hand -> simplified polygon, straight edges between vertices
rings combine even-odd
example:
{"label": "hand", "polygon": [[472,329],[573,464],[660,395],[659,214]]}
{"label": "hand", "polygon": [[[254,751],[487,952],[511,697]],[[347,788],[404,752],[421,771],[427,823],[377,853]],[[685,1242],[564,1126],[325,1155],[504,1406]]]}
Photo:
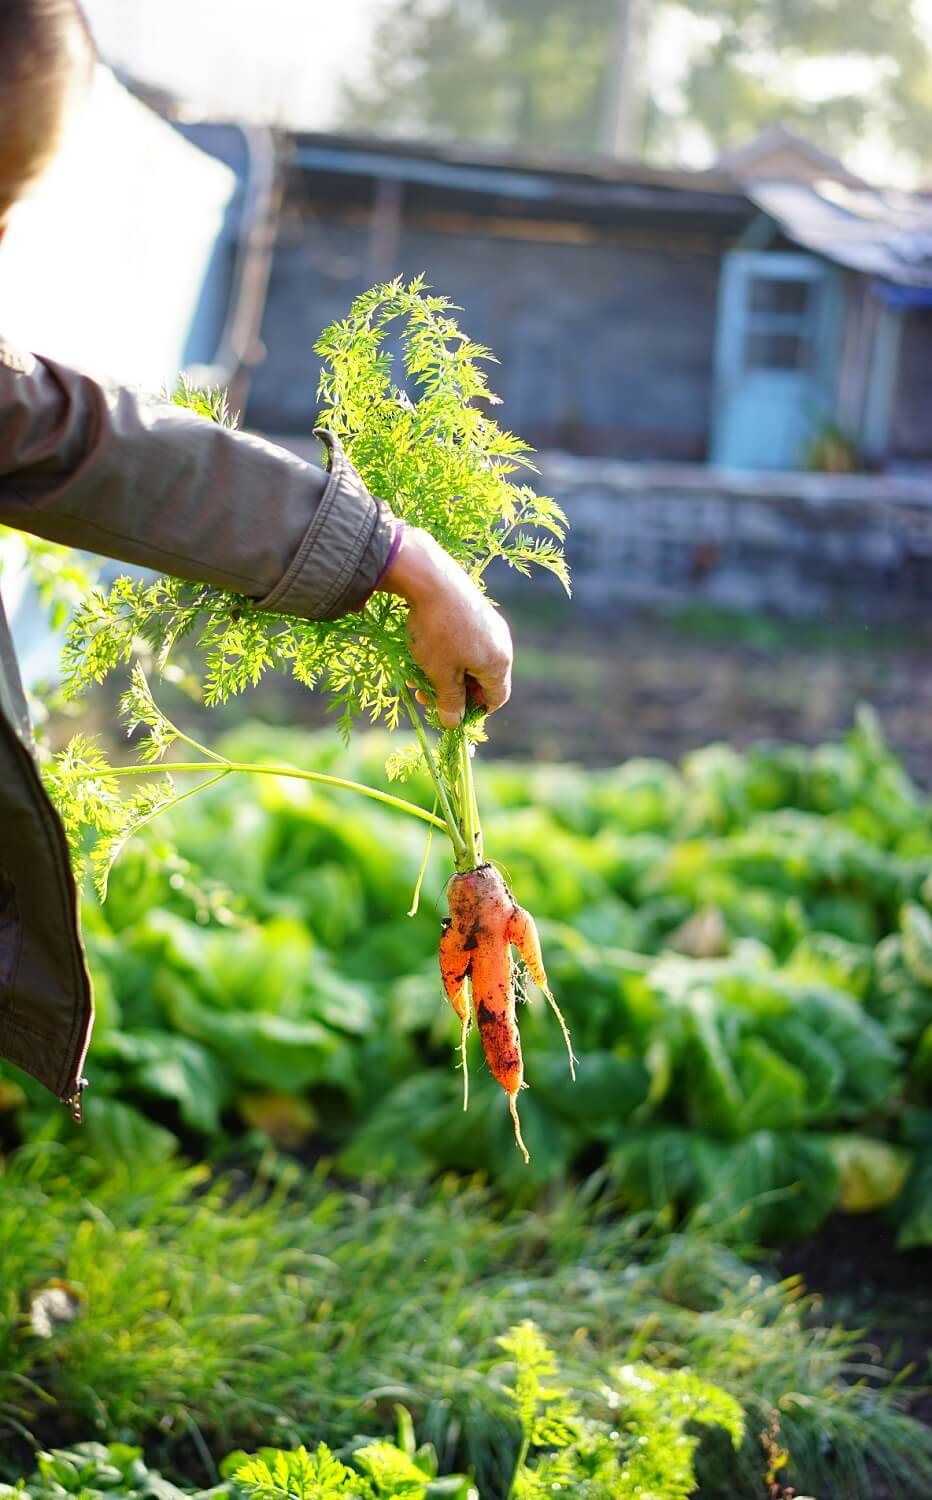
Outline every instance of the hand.
{"label": "hand", "polygon": [[468,678],[471,696],[490,713],[503,705],[510,697],[513,650],[509,626],[462,569],[424,530],[407,528],[395,559],[378,587],[409,601],[408,632],[412,655],[433,686],[438,717],[446,728],[455,728],[464,716]]}

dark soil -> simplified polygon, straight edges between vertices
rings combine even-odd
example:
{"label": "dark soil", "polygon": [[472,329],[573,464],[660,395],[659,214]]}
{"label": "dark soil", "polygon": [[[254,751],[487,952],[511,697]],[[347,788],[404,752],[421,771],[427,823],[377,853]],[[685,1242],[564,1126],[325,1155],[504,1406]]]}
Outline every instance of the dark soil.
{"label": "dark soil", "polygon": [[[820,1298],[825,1322],[839,1322],[853,1330],[864,1330],[872,1360],[880,1368],[898,1371],[912,1367],[906,1384],[919,1387],[932,1384],[932,1248],[897,1250],[894,1229],[880,1213],[859,1216],[833,1215],[814,1238],[785,1245],[776,1256],[772,1268],[779,1277],[801,1276],[807,1290]],[[932,1426],[932,1388],[909,1396],[908,1409],[916,1417]]]}
{"label": "dark soil", "polygon": [[722,739],[742,748],[758,740],[777,739],[813,744],[840,736],[851,726],[858,703],[869,702],[879,713],[887,736],[921,783],[932,786],[932,626],[869,627],[855,623],[796,623],[698,611],[669,616],[630,614],[599,622],[558,604],[539,616],[510,613],[517,650],[514,697],[490,724],[491,753],[550,760],[569,759],[592,765],[610,765],[640,754],[675,760],[691,749]]}

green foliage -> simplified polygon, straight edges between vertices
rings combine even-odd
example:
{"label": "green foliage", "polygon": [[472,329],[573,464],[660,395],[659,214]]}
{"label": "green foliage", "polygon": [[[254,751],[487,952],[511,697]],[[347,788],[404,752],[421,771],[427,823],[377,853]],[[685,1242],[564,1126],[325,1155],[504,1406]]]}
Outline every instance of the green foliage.
{"label": "green foliage", "polygon": [[107,757],[93,740],[79,733],[45,769],[45,783],[62,819],[77,875],[82,874],[85,865],[84,850],[88,832],[95,838],[90,860],[98,893],[103,900],[106,896],[110,869],[127,840],[171,805],[175,798],[174,782],[165,774],[159,781],[135,786],[126,794],[112,772]]}
{"label": "green foliage", "polygon": [[[325,360],[320,389],[320,421],[336,432],[371,492],[391,495],[394,510],[406,521],[425,528],[478,580],[494,558],[526,573],[536,563],[568,582],[561,546],[565,523],[558,506],[509,478],[519,468],[532,468],[528,449],[484,412],[478,403],[492,400],[481,365],[492,355],[463,335],[450,315],[450,299],[427,294],[421,280],[376,287],[355,300],[348,317],[325,331],[316,347]],[[178,640],[193,638],[205,657],[205,702],[217,704],[257,683],[269,669],[289,673],[306,687],[321,685],[331,694],[346,728],[359,715],[395,728],[402,712],[401,682],[422,677],[410,656],[405,631],[406,606],[392,595],[375,594],[358,614],[333,621],[304,621],[261,612],[250,599],[171,579],[136,584],[124,577],[106,595],[97,590],[82,605],[70,627],[62,665],[70,690],[77,693],[131,659],[136,641],[145,641],[163,666]],[[230,420],[219,394],[206,395],[184,388],[181,404],[215,420]],[[396,320],[400,320],[403,373],[399,385],[384,343]]]}
{"label": "green foliage", "polygon": [[531,1446],[555,1448],[518,1473],[513,1491],[515,1500],[536,1500],[565,1489],[581,1500],[639,1500],[646,1495],[683,1500],[696,1493],[697,1478],[694,1460],[701,1439],[687,1428],[716,1427],[726,1430],[735,1448],[740,1447],[745,1427],[740,1407],[726,1392],[686,1371],[664,1372],[639,1362],[613,1370],[611,1380],[612,1421],[583,1423],[575,1436],[565,1443],[535,1442]]}
{"label": "green foliage", "polygon": [[[469,340],[450,315],[453,305],[448,298],[427,294],[421,277],[406,286],[399,280],[358,296],[348,317],[325,330],[315,348],[325,361],[320,384],[320,422],[337,433],[372,493],[391,495],[393,509],[405,520],[425,528],[477,579],[496,558],[526,574],[533,563],[554,572],[568,590],[569,582],[561,545],[566,521],[558,506],[526,485],[515,485],[510,476],[519,470],[533,470],[528,447],[485,412],[482,405],[496,404],[481,366],[494,358],[488,349]],[[385,346],[397,320],[401,320],[402,380],[396,383],[393,361]]]}
{"label": "green foliage", "polygon": [[64,1500],[71,1495],[83,1500],[98,1500],[110,1494],[141,1500],[184,1500],[193,1493],[214,1495],[217,1491],[192,1492],[173,1485],[158,1472],[147,1468],[141,1448],[121,1443],[81,1442],[67,1448],[55,1448],[37,1453],[35,1471],[15,1486],[0,1485],[0,1495],[5,1500]]}
{"label": "green foliage", "polygon": [[[816,6],[775,0],[708,0],[686,6],[676,0],[641,8],[654,47],[638,62],[635,82],[647,96],[639,142],[650,160],[680,160],[701,138],[709,151],[745,143],[767,125],[783,123],[831,151],[845,153],[870,136],[920,160],[931,86],[928,53],[910,0],[885,0],[854,8],[844,0],[821,0]],[[604,149],[605,106],[619,14],[617,0],[585,0],[570,7],[558,0],[394,0],[381,16],[372,39],[370,74],[344,90],[344,122],[353,129],[565,152],[590,153]],[[651,72],[661,41],[676,35],[681,71],[657,92]],[[866,67],[870,85],[833,84],[831,65],[841,59]],[[799,87],[800,68],[817,61],[824,63],[826,87],[816,98]]]}
{"label": "green foliage", "polygon": [[356,1500],[425,1500],[443,1495],[453,1500],[479,1500],[466,1478],[454,1474],[437,1481],[429,1449],[418,1455],[420,1463],[393,1442],[376,1439],[358,1447],[352,1454],[353,1468],[341,1462],[323,1442],[311,1454],[303,1446],[289,1452],[268,1448],[253,1456],[232,1454],[221,1466],[229,1481],[205,1491],[179,1487],[146,1466],[141,1448],[119,1443],[86,1442],[38,1453],[35,1473],[15,1486],[0,1485],[2,1500],[65,1500],[69,1496],[97,1500],[112,1493],[129,1500],[232,1500],[233,1496],[256,1500],[332,1500],[344,1495]]}
{"label": "green foliage", "polygon": [[[342,1173],[370,1181],[425,1181],[441,1169],[483,1173],[523,1201],[578,1168],[602,1160],[620,1206],[676,1223],[685,1218],[740,1244],[814,1232],[833,1209],[895,1211],[906,1244],[929,1237],[927,1147],[909,1124],[928,1101],[932,1067],[932,998],[926,954],[932,848],[931,812],[864,714],[846,742],[814,749],[759,747],[740,755],[721,746],[688,757],[681,769],[640,761],[610,772],[489,765],[479,778],[487,835],[513,885],[540,919],[550,978],[571,1025],[581,1063],[575,1088],[542,1009],[533,998],[519,1018],[531,1087],[521,1101],[532,1166],[515,1159],[502,1094],[484,1069],[473,1069],[473,1107],[465,1117],[453,1057],[459,1034],[438,982],[436,915],[443,901],[442,871],[427,870],[418,915],[402,918],[423,857],[422,835],[412,821],[299,781],[261,780],[247,799],[232,778],[170,819],[177,850],[162,842],[126,851],[104,909],[88,906],[84,923],[100,1013],[91,1060],[86,1136],[111,1158],[120,1145],[158,1159],[179,1138],[260,1129],[290,1147],[335,1153]],[[386,740],[359,738],[348,752],[326,741],[244,726],[219,747],[235,762],[298,761],[324,775],[339,769],[387,790],[398,764],[385,765]],[[64,1120],[31,1083],[9,1083],[23,1131]],[[403,756],[411,797],[428,802],[431,784],[417,755]],[[226,870],[236,849],[235,894],[202,873]],[[133,716],[145,709],[144,679],[136,677]]]}
{"label": "green foliage", "polygon": [[557,1360],[540,1332],[531,1321],[525,1320],[496,1341],[513,1366],[513,1384],[503,1387],[520,1427],[524,1452],[531,1448],[567,1448],[574,1438],[578,1422],[566,1388],[551,1383],[558,1375]]}
{"label": "green foliage", "polygon": [[[258,1445],[288,1451],[323,1437],[338,1463],[383,1494],[400,1479],[429,1495],[468,1496],[458,1475],[469,1472],[482,1500],[504,1500],[517,1470],[531,1486],[572,1465],[570,1493],[625,1496],[635,1476],[665,1500],[691,1493],[693,1465],[709,1500],[758,1493],[763,1462],[755,1435],[777,1409],[792,1468],[786,1479],[810,1491],[866,1500],[882,1483],[906,1500],[927,1496],[932,1486],[932,1439],[900,1409],[908,1393],[884,1375],[852,1336],[824,1325],[799,1287],[750,1270],[703,1236],[647,1237],[637,1222],[620,1218],[595,1181],[531,1212],[504,1207],[474,1185],[440,1181],[429,1191],[360,1195],[266,1155],[257,1176],[133,1160],[98,1163],[38,1140],[5,1161],[0,1194],[0,1478],[32,1472],[32,1443],[47,1451],[78,1435],[121,1438],[110,1450],[71,1450],[50,1478],[70,1495],[113,1491],[178,1500],[131,1449],[139,1449],[176,1484],[216,1484],[220,1456],[245,1448],[272,1469],[285,1464],[287,1494],[295,1469]],[[696,1445],[696,1425],[721,1425],[733,1442]],[[36,1500],[61,1500],[60,1492],[28,1480]],[[243,1453],[221,1466],[228,1485]]]}
{"label": "green foliage", "polygon": [[181,408],[229,429],[236,429],[239,424],[239,413],[234,413],[229,406],[227,392],[221,388],[203,389],[194,385],[186,374],[182,373],[171,396],[172,401]]}
{"label": "green foliage", "polygon": [[466,1478],[453,1475],[436,1480],[436,1456],[430,1448],[411,1454],[393,1442],[378,1440],[359,1445],[352,1453],[352,1467],[342,1463],[323,1442],[310,1454],[303,1446],[294,1451],[267,1450],[229,1465],[236,1488],[250,1500],[334,1500],[343,1495],[356,1500],[428,1500],[434,1496],[449,1496],[453,1500],[479,1500]]}
{"label": "green foliage", "polygon": [[389,6],[376,25],[370,55],[383,61],[361,82],[344,88],[344,120],[351,128],[389,133],[583,152],[598,145],[607,46],[613,11],[612,0],[585,0],[571,8],[555,0],[470,0],[469,4],[429,6],[421,0],[402,0]]}
{"label": "green foliage", "polygon": [[611,1371],[610,1388],[601,1394],[612,1414],[610,1420],[586,1419],[578,1412],[567,1388],[550,1383],[558,1376],[557,1360],[535,1324],[526,1320],[497,1340],[513,1365],[513,1385],[504,1387],[521,1430],[521,1444],[508,1500],[535,1500],[563,1489],[584,1500],[635,1500],[647,1494],[669,1500],[685,1500],[696,1491],[696,1475],[693,1460],[700,1441],[687,1426],[717,1426],[726,1429],[735,1449],[740,1449],[745,1430],[741,1406],[726,1392],[686,1371],[663,1372],[639,1362]]}

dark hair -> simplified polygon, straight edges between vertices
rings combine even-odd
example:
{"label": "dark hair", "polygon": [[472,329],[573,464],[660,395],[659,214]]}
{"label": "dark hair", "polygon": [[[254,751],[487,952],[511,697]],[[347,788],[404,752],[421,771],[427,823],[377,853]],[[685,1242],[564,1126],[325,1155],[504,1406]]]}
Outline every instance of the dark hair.
{"label": "dark hair", "polygon": [[0,219],[44,167],[57,146],[68,100],[74,87],[89,78],[96,53],[87,23],[77,0],[0,0]]}

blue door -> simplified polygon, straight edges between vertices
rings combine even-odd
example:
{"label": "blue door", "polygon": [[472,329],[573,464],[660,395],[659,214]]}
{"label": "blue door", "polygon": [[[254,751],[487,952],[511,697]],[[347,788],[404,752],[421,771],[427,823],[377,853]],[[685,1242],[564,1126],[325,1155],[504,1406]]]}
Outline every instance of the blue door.
{"label": "blue door", "polygon": [[839,349],[840,299],[837,272],[824,261],[806,254],[735,251],[724,256],[721,274],[716,367],[716,393],[711,461],[722,466],[758,469],[792,469],[805,467],[807,447],[819,428],[832,415]]}

